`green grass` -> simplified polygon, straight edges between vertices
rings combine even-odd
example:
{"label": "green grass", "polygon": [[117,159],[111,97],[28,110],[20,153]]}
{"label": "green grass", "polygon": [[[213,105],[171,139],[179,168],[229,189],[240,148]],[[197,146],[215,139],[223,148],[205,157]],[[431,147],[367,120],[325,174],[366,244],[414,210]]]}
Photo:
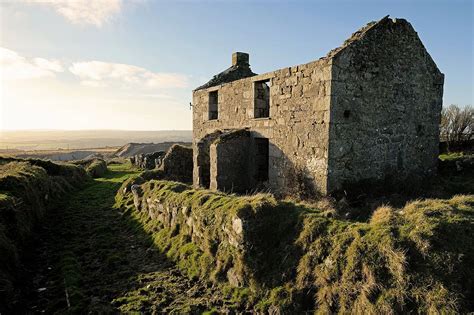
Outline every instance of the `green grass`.
{"label": "green grass", "polygon": [[[142,184],[143,196],[141,200],[157,200],[153,203],[141,203],[140,211],[134,210],[132,194],[117,194],[117,203],[144,225],[144,229],[153,236],[154,244],[179,266],[180,270],[191,278],[210,281],[219,286],[226,282],[229,270],[243,281],[242,294],[227,293],[228,299],[236,309],[267,311],[272,308],[287,314],[311,310],[323,313],[367,313],[372,314],[396,312],[455,313],[472,309],[474,272],[471,267],[474,261],[474,211],[473,178],[469,169],[463,172],[443,174],[433,179],[422,191],[428,196],[440,196],[421,200],[412,200],[401,206],[378,206],[376,212],[368,208],[364,217],[346,218],[322,202],[311,204],[289,201],[277,201],[271,195],[239,196],[195,189],[180,183],[150,180]],[[244,232],[243,246],[237,249],[229,245],[231,235],[227,231],[232,229],[234,217],[244,218],[248,227]],[[189,215],[183,213],[191,213],[193,228],[188,228]],[[178,208],[173,220],[170,215]],[[122,188],[129,187],[131,183],[125,183]],[[460,192],[468,195],[455,195]]]}
{"label": "green grass", "polygon": [[[213,304],[229,304],[216,288],[212,288],[200,281],[194,281],[181,273],[178,267],[174,264],[154,246],[152,237],[144,231],[142,224],[129,214],[121,212],[113,207],[115,194],[123,181],[138,174],[137,170],[130,168],[129,164],[121,165],[108,165],[109,170],[104,177],[92,180],[80,191],[73,195],[48,218],[48,228],[43,234],[45,251],[34,263],[40,266],[52,266],[52,270],[37,269],[39,286],[48,288],[44,292],[38,293],[28,306],[50,313],[58,312],[85,313],[111,313],[120,312],[127,313],[154,312],[178,313],[201,312],[211,308]],[[192,255],[192,245],[181,250],[186,255]],[[65,292],[68,292],[70,306],[68,306]]]}
{"label": "green grass", "polygon": [[21,295],[22,289],[29,280],[25,270],[29,270],[24,265],[30,255],[32,244],[36,237],[35,231],[43,221],[48,212],[60,199],[65,197],[68,193],[87,179],[83,170],[73,165],[59,165],[51,162],[39,160],[25,160],[0,157],[0,301],[0,312],[10,312],[17,306],[22,307]]}
{"label": "green grass", "polygon": [[460,158],[461,157],[465,156],[463,152],[454,152],[450,153],[446,153],[440,154],[439,159],[443,161],[455,160]]}
{"label": "green grass", "polygon": [[[283,313],[299,313],[305,311],[324,313],[454,313],[470,311],[473,307],[474,221],[474,197],[471,189],[473,182],[470,171],[438,176],[430,188],[440,190],[439,197],[413,200],[402,206],[382,206],[363,219],[346,219],[327,199],[313,204],[277,199],[267,194],[240,196],[194,189],[187,185],[169,181],[137,181],[139,173],[128,164],[111,164],[104,176],[90,181],[79,191],[67,198],[51,212],[47,212],[38,257],[31,262],[36,268],[29,302],[25,304],[26,309],[46,312],[137,313],[147,312],[172,313],[210,313],[278,310]],[[151,219],[149,214],[158,215],[157,211],[144,203],[138,212],[134,207],[132,194],[122,192],[134,183],[140,183],[144,194],[142,199],[161,200],[165,217]],[[243,219],[244,231],[242,235],[233,232],[236,218]],[[227,283],[229,272],[242,283],[242,287],[233,287]],[[0,204],[13,197],[3,192],[0,196]],[[36,292],[39,287],[45,287],[46,291]],[[188,225],[190,215],[194,220]],[[461,191],[467,195],[455,195]]]}

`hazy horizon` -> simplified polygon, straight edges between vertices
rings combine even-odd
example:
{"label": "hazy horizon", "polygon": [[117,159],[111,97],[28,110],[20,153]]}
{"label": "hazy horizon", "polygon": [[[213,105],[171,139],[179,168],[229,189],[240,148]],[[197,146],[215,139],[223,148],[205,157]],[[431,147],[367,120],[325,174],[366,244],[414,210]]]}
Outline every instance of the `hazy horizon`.
{"label": "hazy horizon", "polygon": [[91,129],[89,130],[33,130],[11,131],[0,131],[0,150],[25,150],[23,151],[38,150],[76,149],[95,148],[121,146],[131,142],[138,143],[184,142],[191,142],[192,138],[192,130],[161,130],[155,131],[133,130],[105,130]]}
{"label": "hazy horizon", "polygon": [[133,131],[144,132],[149,132],[170,131],[192,131],[192,129],[164,129],[150,130],[142,129],[144,130],[136,129],[107,129],[103,128],[83,129],[43,129],[39,128],[41,129],[0,129],[0,132],[34,132],[61,131],[72,131],[70,132],[77,131],[128,131],[135,132]]}

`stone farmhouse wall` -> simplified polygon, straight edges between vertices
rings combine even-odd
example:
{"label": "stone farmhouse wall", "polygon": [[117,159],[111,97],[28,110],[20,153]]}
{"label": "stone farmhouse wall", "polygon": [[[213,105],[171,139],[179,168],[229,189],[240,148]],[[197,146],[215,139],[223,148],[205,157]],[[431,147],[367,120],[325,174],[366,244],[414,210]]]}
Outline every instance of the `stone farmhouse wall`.
{"label": "stone farmhouse wall", "polygon": [[331,91],[331,120],[329,136],[328,185],[331,190],[339,189],[346,183],[352,183],[365,179],[384,179],[391,176],[400,180],[407,178],[416,179],[436,172],[439,146],[439,126],[442,101],[444,76],[438,69],[410,24],[404,20],[385,19],[374,25],[364,36],[335,55],[333,59]]}
{"label": "stone farmhouse wall", "polygon": [[[352,35],[342,46],[330,52],[327,56],[316,61],[254,76],[245,60],[245,78],[212,86],[206,85],[193,91],[193,182],[195,186],[223,190],[250,191],[256,189],[269,190],[278,195],[296,194],[302,195],[327,194],[366,179],[383,180],[396,177],[399,181],[409,178],[420,178],[436,172],[439,137],[439,126],[444,77],[430,57],[410,23],[402,19],[387,18],[371,23]],[[257,144],[263,138],[268,139],[268,178],[258,181]],[[269,117],[257,118],[263,111],[261,98],[269,91],[270,97]],[[231,141],[219,143],[219,139],[236,130],[247,130]],[[217,91],[217,113],[209,114],[210,97],[213,109]],[[261,81],[267,81],[269,86],[261,85]],[[225,77],[226,71],[215,78]]]}
{"label": "stone farmhouse wall", "polygon": [[210,147],[210,188],[214,190],[244,192],[250,188],[252,184],[251,177],[252,172],[249,165],[252,161],[250,132],[245,130],[241,130],[230,133],[225,136],[220,136],[218,141],[213,142]]}
{"label": "stone farmhouse wall", "polygon": [[[200,164],[198,142],[207,135],[219,130],[246,129],[250,130],[251,138],[265,138],[269,139],[268,181],[262,185],[276,193],[285,193],[290,187],[298,185],[293,180],[297,173],[309,181],[313,190],[326,192],[328,148],[331,67],[329,60],[323,59],[317,61],[239,80],[206,89],[198,90],[193,93],[193,142],[195,171],[194,176],[194,185],[201,186],[197,169]],[[270,86],[270,118],[254,118],[254,83],[263,80],[269,80]],[[210,121],[208,111],[209,95],[211,91],[218,91],[218,119]],[[252,174],[248,174],[248,186],[252,187],[253,179]]]}

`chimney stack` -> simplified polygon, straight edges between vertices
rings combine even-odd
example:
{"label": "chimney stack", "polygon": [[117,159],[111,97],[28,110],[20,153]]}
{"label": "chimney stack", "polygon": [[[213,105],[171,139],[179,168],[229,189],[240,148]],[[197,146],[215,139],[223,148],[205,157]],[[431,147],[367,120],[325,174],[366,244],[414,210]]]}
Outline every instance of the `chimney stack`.
{"label": "chimney stack", "polygon": [[248,53],[240,52],[234,52],[232,55],[232,64],[233,66],[240,65],[249,65],[249,55]]}

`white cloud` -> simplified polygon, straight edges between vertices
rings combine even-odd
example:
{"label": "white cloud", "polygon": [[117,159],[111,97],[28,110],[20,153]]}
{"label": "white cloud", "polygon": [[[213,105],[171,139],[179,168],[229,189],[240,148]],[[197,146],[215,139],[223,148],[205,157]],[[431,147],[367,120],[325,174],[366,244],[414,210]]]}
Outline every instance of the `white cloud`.
{"label": "white cloud", "polygon": [[34,60],[33,60],[35,65],[43,69],[48,70],[55,72],[63,72],[64,70],[60,62],[59,61],[49,60],[41,58],[34,58]]}
{"label": "white cloud", "polygon": [[174,99],[174,97],[170,95],[166,94],[143,94],[140,96],[148,98],[165,99]]}
{"label": "white cloud", "polygon": [[104,82],[91,80],[83,80],[82,82],[81,80],[81,85],[93,87],[104,87],[107,85]]}
{"label": "white cloud", "polygon": [[48,6],[53,8],[56,12],[75,24],[91,24],[100,27],[105,23],[109,22],[110,20],[121,12],[122,6],[122,0],[50,0],[46,1],[42,0],[29,0],[29,2]]}
{"label": "white cloud", "polygon": [[59,61],[50,60],[41,58],[28,59],[11,50],[0,47],[0,74],[2,80],[19,80],[39,78],[50,77],[54,77],[55,73],[64,71],[62,66]]}
{"label": "white cloud", "polygon": [[89,61],[85,62],[78,62],[69,67],[69,71],[83,80],[89,82],[88,86],[92,86],[89,81],[105,83],[120,83],[128,86],[133,85],[138,85],[143,87],[156,88],[186,88],[188,81],[188,77],[182,74],[170,73],[160,73],[152,72],[146,69],[137,66],[124,64],[103,62],[101,61]]}

